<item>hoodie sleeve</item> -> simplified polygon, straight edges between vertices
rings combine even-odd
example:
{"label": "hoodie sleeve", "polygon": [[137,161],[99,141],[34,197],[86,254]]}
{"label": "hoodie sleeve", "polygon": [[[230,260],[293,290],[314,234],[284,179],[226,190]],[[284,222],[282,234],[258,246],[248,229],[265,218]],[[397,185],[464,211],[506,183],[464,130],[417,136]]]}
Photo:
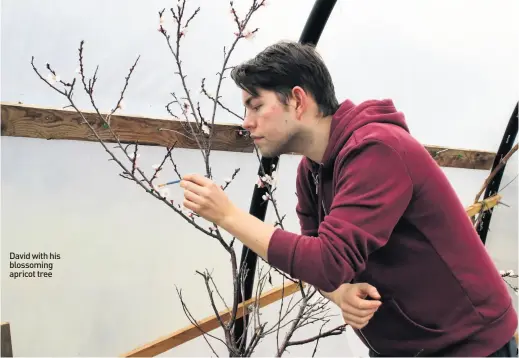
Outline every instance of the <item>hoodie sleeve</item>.
{"label": "hoodie sleeve", "polygon": [[359,144],[336,164],[340,172],[336,185],[336,194],[332,203],[330,212],[319,226],[317,238],[304,235],[299,235],[278,229],[272,235],[267,254],[269,263],[296,278],[327,292],[335,291],[342,283],[351,281],[356,275],[364,270],[369,254],[386,244],[395,226],[405,211],[412,197],[412,182],[405,165],[398,153],[388,145],[378,141],[370,141]]}
{"label": "hoodie sleeve", "polygon": [[315,200],[312,194],[315,192],[315,186],[309,178],[310,172],[306,165],[306,161],[304,157],[298,166],[296,184],[296,192],[298,200],[297,199],[296,211],[299,221],[301,230],[301,234],[308,236],[318,236],[318,223]]}

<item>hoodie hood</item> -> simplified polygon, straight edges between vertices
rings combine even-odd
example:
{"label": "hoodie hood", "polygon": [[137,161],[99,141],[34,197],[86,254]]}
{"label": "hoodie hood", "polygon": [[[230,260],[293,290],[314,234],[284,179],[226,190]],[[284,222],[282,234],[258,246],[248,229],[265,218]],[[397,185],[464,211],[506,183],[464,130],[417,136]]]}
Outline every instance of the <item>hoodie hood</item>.
{"label": "hoodie hood", "polygon": [[387,123],[399,126],[409,132],[408,126],[405,121],[405,117],[403,113],[396,110],[392,100],[387,99],[381,100],[369,100],[356,105],[350,100],[345,100],[340,106],[332,118],[328,145],[322,160],[322,166],[325,170],[333,167],[335,159],[355,130],[372,123]]}

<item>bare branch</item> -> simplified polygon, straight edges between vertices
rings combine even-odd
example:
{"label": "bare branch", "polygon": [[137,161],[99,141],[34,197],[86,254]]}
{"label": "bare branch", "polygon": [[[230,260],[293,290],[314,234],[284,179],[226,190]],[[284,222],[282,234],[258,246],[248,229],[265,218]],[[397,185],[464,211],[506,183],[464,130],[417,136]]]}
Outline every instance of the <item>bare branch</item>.
{"label": "bare branch", "polygon": [[291,341],[287,343],[287,346],[301,345],[313,342],[322,338],[330,336],[338,335],[342,334],[345,330],[347,326],[348,325],[344,324],[334,328],[324,333],[321,333],[313,337],[306,339],[298,341]]}

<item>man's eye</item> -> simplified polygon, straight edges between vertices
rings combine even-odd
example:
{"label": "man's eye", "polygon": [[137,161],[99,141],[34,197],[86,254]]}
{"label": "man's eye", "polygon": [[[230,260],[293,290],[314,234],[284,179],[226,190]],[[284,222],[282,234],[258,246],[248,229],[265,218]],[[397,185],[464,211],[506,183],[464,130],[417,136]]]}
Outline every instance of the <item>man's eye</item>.
{"label": "man's eye", "polygon": [[257,111],[261,106],[262,105],[258,105],[254,107],[253,106],[253,110]]}

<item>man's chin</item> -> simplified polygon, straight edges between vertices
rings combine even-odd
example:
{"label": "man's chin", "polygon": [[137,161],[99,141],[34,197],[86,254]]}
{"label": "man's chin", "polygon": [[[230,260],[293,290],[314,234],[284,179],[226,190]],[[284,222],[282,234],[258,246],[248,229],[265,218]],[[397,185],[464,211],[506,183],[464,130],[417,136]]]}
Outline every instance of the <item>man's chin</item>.
{"label": "man's chin", "polygon": [[280,156],[280,154],[279,153],[266,150],[262,150],[262,149],[258,147],[258,150],[262,157],[267,158],[272,158]]}

